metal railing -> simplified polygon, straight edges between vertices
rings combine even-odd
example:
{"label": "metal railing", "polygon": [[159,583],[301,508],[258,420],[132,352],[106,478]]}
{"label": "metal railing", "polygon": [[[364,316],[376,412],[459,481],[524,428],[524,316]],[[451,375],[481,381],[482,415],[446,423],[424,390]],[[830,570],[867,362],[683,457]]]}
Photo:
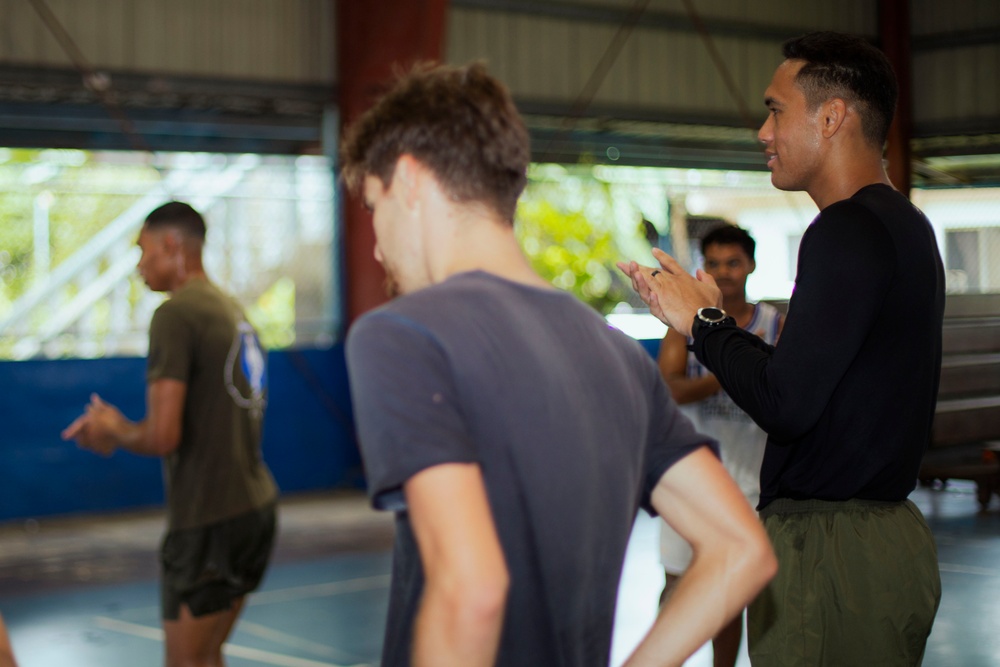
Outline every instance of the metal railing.
{"label": "metal railing", "polygon": [[117,294],[112,307],[117,317],[111,328],[118,334],[126,330],[135,310],[123,306],[139,255],[135,240],[147,214],[158,205],[184,191],[187,199],[199,210],[205,210],[241,184],[247,173],[259,164],[260,159],[253,155],[243,155],[229,161],[226,165],[197,170],[179,169],[167,173],[165,178],[54,269],[45,280],[36,284],[13,303],[8,313],[0,322],[0,337],[15,338],[12,358],[25,359],[39,355],[44,345],[72,329],[106,297]]}

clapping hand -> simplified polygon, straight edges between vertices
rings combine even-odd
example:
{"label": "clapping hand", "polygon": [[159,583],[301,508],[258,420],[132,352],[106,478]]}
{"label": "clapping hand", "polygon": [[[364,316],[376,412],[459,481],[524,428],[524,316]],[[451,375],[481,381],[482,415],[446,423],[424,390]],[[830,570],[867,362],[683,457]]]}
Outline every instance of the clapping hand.
{"label": "clapping hand", "polygon": [[690,335],[692,322],[699,308],[713,306],[721,306],[721,293],[712,277],[700,268],[693,278],[670,255],[654,247],[652,253],[661,266],[657,269],[640,265],[635,262],[621,262],[617,264],[620,270],[631,278],[633,287],[641,298],[649,307],[652,314],[669,326],[686,336]]}

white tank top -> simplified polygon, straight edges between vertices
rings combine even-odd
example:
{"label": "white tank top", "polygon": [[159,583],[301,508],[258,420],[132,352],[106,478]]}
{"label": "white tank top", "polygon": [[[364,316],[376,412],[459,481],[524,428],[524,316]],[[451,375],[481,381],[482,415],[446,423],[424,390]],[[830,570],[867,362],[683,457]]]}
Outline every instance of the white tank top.
{"label": "white tank top", "polygon": [[[681,406],[682,411],[691,419],[699,430],[719,441],[723,465],[736,481],[754,507],[759,499],[759,477],[767,436],[745,412],[737,406],[723,390],[715,394],[699,402]],[[762,338],[766,343],[774,345],[778,338],[780,318],[780,312],[768,303],[757,303],[750,321],[744,329]],[[693,353],[688,354],[687,376],[693,378],[706,376],[709,372],[695,357]]]}

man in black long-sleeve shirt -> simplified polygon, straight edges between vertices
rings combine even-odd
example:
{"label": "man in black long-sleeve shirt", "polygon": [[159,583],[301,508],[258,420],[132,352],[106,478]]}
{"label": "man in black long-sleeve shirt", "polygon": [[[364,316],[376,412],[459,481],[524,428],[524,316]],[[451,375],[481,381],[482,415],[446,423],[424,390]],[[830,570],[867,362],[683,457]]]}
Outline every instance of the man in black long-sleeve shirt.
{"label": "man in black long-sleeve shirt", "polygon": [[682,333],[694,335],[693,352],[719,379],[726,392],[770,434],[762,470],[760,512],[779,559],[779,574],[750,608],[748,637],[752,662],[756,665],[914,665],[920,662],[941,594],[934,541],[919,511],[907,498],[915,485],[920,461],[928,441],[939,379],[944,275],[933,231],[923,214],[891,186],[882,164],[882,150],[895,107],[898,86],[886,57],[862,40],[832,33],[814,33],[785,43],[785,56],[764,96],[770,114],[759,133],[776,188],[807,191],[821,211],[801,240],[796,285],[779,349],[740,329],[720,308],[719,290],[705,273],[692,278],[669,256],[658,253],[659,270],[631,264],[621,265],[653,313]]}

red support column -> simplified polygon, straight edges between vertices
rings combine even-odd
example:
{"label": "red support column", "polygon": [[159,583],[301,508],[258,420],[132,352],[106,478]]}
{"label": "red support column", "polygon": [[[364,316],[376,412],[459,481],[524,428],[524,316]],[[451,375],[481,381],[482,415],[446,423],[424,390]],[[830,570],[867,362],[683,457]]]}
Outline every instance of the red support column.
{"label": "red support column", "polygon": [[887,148],[888,174],[894,186],[908,198],[911,188],[911,164],[912,110],[913,106],[911,78],[912,65],[911,44],[910,0],[881,0],[879,4],[879,30],[881,47],[894,67],[899,85],[899,98],[896,114],[890,129]]}
{"label": "red support column", "polygon": [[[406,68],[418,61],[440,61],[442,57],[448,0],[337,0],[338,79],[340,115],[343,130],[367,109],[392,80],[396,68]],[[346,271],[346,316],[349,324],[361,314],[386,301],[383,270],[373,257],[374,235],[369,216],[359,198],[347,195],[344,202],[344,236]]]}

